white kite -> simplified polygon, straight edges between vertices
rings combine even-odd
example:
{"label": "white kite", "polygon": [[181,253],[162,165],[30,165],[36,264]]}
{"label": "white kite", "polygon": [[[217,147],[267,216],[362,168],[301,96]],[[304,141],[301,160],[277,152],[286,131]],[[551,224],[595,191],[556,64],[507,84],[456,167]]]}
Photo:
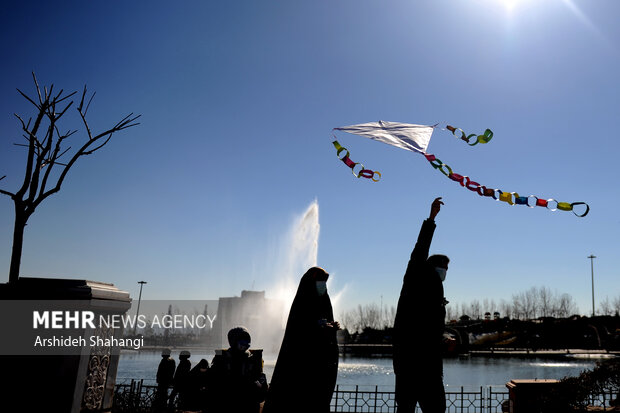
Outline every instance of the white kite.
{"label": "white kite", "polygon": [[391,145],[404,149],[424,154],[428,146],[434,127],[421,125],[410,124],[394,122],[379,121],[336,128],[333,129],[362,136]]}

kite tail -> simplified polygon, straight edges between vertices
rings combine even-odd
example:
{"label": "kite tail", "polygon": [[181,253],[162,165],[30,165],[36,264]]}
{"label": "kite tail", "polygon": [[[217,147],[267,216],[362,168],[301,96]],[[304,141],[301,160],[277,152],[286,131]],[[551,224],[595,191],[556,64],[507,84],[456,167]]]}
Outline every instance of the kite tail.
{"label": "kite tail", "polygon": [[[537,207],[545,207],[552,211],[560,210],[565,211],[572,211],[577,217],[584,217],[589,213],[590,209],[589,205],[584,202],[575,202],[571,203],[565,202],[559,202],[554,199],[543,199],[533,195],[527,196],[521,196],[515,192],[507,192],[497,189],[489,188],[470,179],[469,177],[454,173],[450,166],[445,164],[433,154],[423,154],[434,169],[438,169],[442,173],[452,180],[457,182],[462,186],[482,196],[491,197],[496,200],[507,203],[510,205],[525,205],[531,208]],[[585,206],[585,210],[581,213],[576,211],[575,206]]]}
{"label": "kite tail", "polygon": [[[363,164],[354,162],[349,158],[350,154],[348,150],[340,145],[336,139],[332,143],[336,149],[338,158],[344,162],[347,166],[351,168],[353,175],[358,178],[362,177],[370,179],[375,182],[378,182],[381,178],[381,173],[377,171],[373,171],[365,168]],[[342,157],[340,155],[343,151],[347,153]],[[375,178],[376,175],[379,178]]]}
{"label": "kite tail", "polygon": [[[480,143],[484,144],[489,142],[493,138],[493,133],[490,129],[486,129],[484,133],[481,135],[472,134],[468,135],[461,129],[448,125],[447,124],[446,129],[452,132],[453,135],[458,138],[457,131],[461,133],[460,139],[466,142],[471,146],[475,146],[476,144]],[[469,140],[476,136],[476,140],[471,144]]]}

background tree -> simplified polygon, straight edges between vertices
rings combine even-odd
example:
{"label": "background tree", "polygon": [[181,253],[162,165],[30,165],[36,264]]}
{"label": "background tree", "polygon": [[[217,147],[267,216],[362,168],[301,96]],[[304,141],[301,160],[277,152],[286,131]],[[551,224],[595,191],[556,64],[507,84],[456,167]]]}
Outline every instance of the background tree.
{"label": "background tree", "polygon": [[497,306],[494,300],[492,299],[484,298],[486,299],[483,299],[482,307],[485,313],[488,312],[492,315],[498,310]]}
{"label": "background tree", "polygon": [[512,318],[513,314],[513,308],[510,302],[502,298],[499,307],[500,317],[505,317]]}
{"label": "background tree", "polygon": [[553,294],[551,290],[547,287],[544,286],[539,288],[537,292],[539,304],[538,307],[540,316],[544,317],[548,317],[553,315],[554,311],[553,304],[552,299],[553,301]]}
{"label": "background tree", "polygon": [[565,293],[557,298],[557,307],[558,309],[556,317],[568,317],[575,314],[579,314],[579,310],[575,301],[571,295]]}
{"label": "background tree", "polygon": [[600,315],[613,315],[613,307],[610,301],[608,296],[606,296],[605,299],[599,302],[597,312]]}
{"label": "background tree", "polygon": [[614,314],[616,315],[620,314],[620,295],[613,299],[613,304]]}
{"label": "background tree", "polygon": [[59,192],[68,173],[79,158],[93,153],[107,144],[114,133],[139,124],[135,121],[141,116],[130,113],[111,127],[99,133],[94,133],[89,126],[86,117],[90,105],[94,97],[94,92],[87,100],[87,87],[84,87],[77,110],[86,133],[86,139],[73,153],[70,146],[65,148],[66,142],[78,130],[68,130],[62,134],[59,128],[59,122],[74,102],[68,100],[78,92],[65,94],[63,90],[53,95],[54,86],[40,88],[36,76],[32,73],[37,95],[32,98],[18,89],[19,93],[36,108],[36,116],[25,121],[19,115],[14,114],[21,124],[21,129],[26,142],[16,144],[28,148],[23,182],[20,188],[15,192],[0,189],[0,193],[8,196],[13,200],[15,208],[15,218],[12,250],[9,274],[9,283],[15,283],[19,278],[25,227],[29,218],[43,201],[54,193]]}
{"label": "background tree", "polygon": [[482,313],[480,301],[476,299],[475,299],[470,302],[468,315],[473,319],[480,320],[482,317]]}
{"label": "background tree", "polygon": [[375,303],[371,303],[369,304],[358,304],[357,308],[342,313],[340,317],[341,323],[350,333],[361,332],[366,328],[381,330],[393,327],[396,311],[396,306],[382,307]]}
{"label": "background tree", "polygon": [[610,315],[608,316],[620,315],[620,295],[610,300],[608,296],[603,300],[599,303],[597,311],[600,315]]}
{"label": "background tree", "polygon": [[[481,305],[479,300],[475,299],[468,303],[460,302],[461,315],[467,315],[471,320],[476,320],[480,319],[483,313],[488,312],[492,315],[496,311],[500,312],[500,317],[505,317],[517,319],[528,320],[540,317],[550,317],[565,318],[578,313],[579,310],[573,297],[566,293],[562,294],[543,286],[544,287],[532,287],[527,290],[513,294],[511,300],[501,299],[499,305],[496,305],[494,300],[484,299]],[[615,304],[607,303],[606,305],[602,304],[607,314],[613,312]],[[450,319],[457,318],[458,314],[454,315],[454,310],[450,309]],[[459,308],[459,304],[455,304],[455,311]],[[620,307],[620,296],[617,301]]]}

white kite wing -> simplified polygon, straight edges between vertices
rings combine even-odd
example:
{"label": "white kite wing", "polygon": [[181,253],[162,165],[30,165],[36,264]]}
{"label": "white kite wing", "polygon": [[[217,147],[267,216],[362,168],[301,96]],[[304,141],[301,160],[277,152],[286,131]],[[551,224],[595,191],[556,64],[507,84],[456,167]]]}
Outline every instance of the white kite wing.
{"label": "white kite wing", "polygon": [[373,122],[334,128],[333,129],[365,137],[407,150],[420,153],[425,154],[431,138],[434,128],[431,126],[382,121]]}

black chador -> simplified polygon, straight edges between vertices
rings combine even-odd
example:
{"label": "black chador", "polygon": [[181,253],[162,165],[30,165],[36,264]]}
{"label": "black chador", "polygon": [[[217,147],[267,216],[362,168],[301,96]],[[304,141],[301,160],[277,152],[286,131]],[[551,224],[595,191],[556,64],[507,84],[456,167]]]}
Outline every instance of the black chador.
{"label": "black chador", "polygon": [[325,283],[329,275],[321,268],[313,267],[306,272],[301,280],[289,314],[284,337],[273,374],[263,413],[277,413],[295,411],[301,412],[324,413],[328,412],[337,377],[338,359],[337,331],[340,325],[334,320],[331,302],[325,288]]}

